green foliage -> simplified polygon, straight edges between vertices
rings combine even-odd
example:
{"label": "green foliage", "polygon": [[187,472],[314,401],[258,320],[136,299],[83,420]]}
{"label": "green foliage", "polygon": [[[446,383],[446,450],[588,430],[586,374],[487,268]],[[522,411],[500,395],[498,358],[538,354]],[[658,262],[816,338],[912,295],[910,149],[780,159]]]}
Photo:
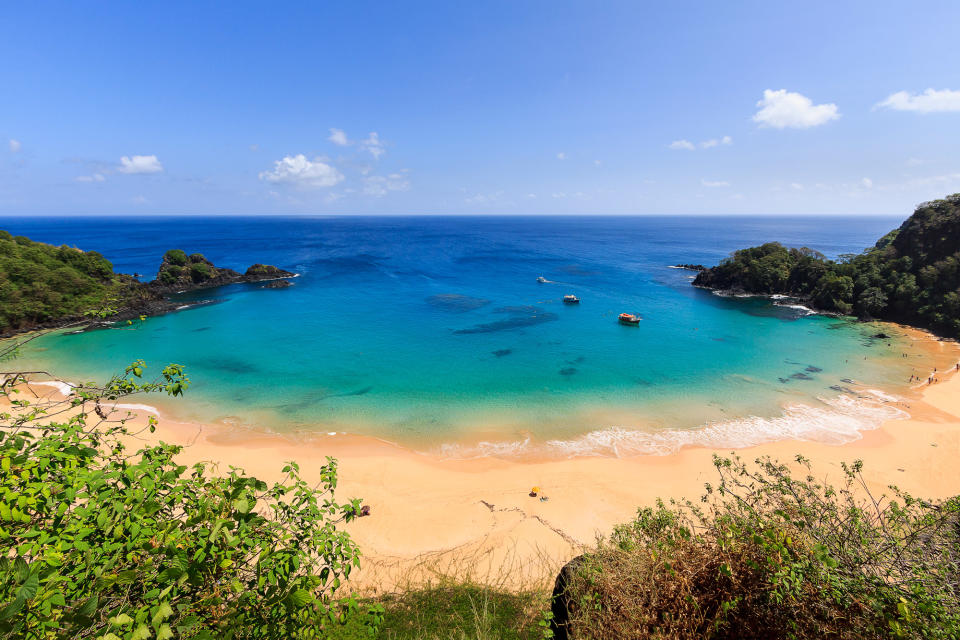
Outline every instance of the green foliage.
{"label": "green foliage", "polygon": [[[383,610],[382,624],[375,638],[389,640],[537,640],[544,638],[543,629],[539,624],[539,611],[548,605],[547,594],[536,592],[512,592],[464,582],[450,582],[440,586],[408,589],[400,593],[386,595],[376,600]],[[368,637],[361,617],[351,623],[335,629],[329,640],[352,640]]]}
{"label": "green foliage", "polygon": [[96,252],[86,252],[66,246],[57,247],[32,241],[22,236],[13,237],[7,231],[0,231],[0,331],[23,328],[63,317],[79,316],[90,309],[101,307],[108,295],[115,291],[112,264]]}
{"label": "green foliage", "polygon": [[960,193],[944,199],[921,204],[901,227],[880,239],[873,248],[859,255],[843,256],[837,263],[807,249],[788,249],[776,242],[738,251],[718,266],[700,273],[694,284],[723,289],[736,289],[759,294],[786,294],[803,298],[822,310],[895,321],[929,328],[954,337],[960,337],[960,211]]}
{"label": "green foliage", "polygon": [[189,261],[192,263],[205,263],[208,261],[203,254],[199,253],[194,253],[189,256]]}
{"label": "green foliage", "polygon": [[165,261],[173,265],[184,266],[188,263],[188,259],[187,255],[183,250],[177,249],[170,249],[164,255],[164,261]]}
{"label": "green foliage", "polygon": [[[641,509],[633,522],[617,527],[611,538],[588,556],[569,587],[575,638],[812,638],[960,638],[960,498],[937,504],[919,500],[892,487],[892,499],[872,496],[862,479],[860,462],[845,467],[845,484],[835,488],[810,476],[794,478],[786,467],[764,458],[751,468],[737,459],[714,458],[721,482],[709,487],[702,506],[686,502]],[[809,462],[798,456],[797,463],[808,472]]]}
{"label": "green foliage", "polygon": [[167,285],[171,285],[177,282],[182,273],[182,268],[175,265],[166,265],[159,271],[157,279],[161,284]]}
{"label": "green foliage", "polygon": [[116,418],[109,407],[132,394],[159,392],[180,396],[190,383],[180,366],[171,365],[154,381],[144,382],[144,363],[137,361],[103,387],[83,387],[66,401],[33,404],[16,396],[23,377],[8,377],[0,389],[12,408],[0,417],[0,566],[0,639],[97,638],[112,640],[183,638],[319,638],[357,618],[369,638],[380,616],[377,606],[363,611],[354,599],[336,599],[341,583],[359,563],[359,552],[349,536],[336,527],[359,511],[359,502],[336,503],[337,465],[331,458],[319,469],[320,485],[312,486],[302,479],[297,464],[287,463],[283,480],[272,485],[232,468],[222,474],[202,463],[189,468],[175,461],[182,448],[162,443],[129,450],[129,443],[136,441],[123,412]]}
{"label": "green foliage", "polygon": [[201,282],[210,278],[211,274],[210,266],[203,262],[198,262],[190,264],[190,277],[194,283]]}

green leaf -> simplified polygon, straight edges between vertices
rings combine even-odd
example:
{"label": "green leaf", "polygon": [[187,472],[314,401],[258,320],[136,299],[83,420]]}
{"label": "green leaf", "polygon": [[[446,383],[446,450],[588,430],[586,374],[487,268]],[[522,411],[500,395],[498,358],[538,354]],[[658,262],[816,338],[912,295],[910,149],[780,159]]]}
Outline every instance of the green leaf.
{"label": "green leaf", "polygon": [[293,606],[299,607],[303,607],[312,602],[314,599],[313,595],[308,591],[304,589],[300,589],[290,593],[287,597],[287,602]]}
{"label": "green leaf", "polygon": [[252,504],[245,498],[239,498],[233,502],[233,506],[235,510],[243,514],[248,514],[251,508],[252,508]]}
{"label": "green leaf", "polygon": [[16,597],[17,599],[26,601],[32,599],[36,594],[39,587],[39,575],[36,573],[30,573],[26,579],[17,591]]}
{"label": "green leaf", "polygon": [[152,618],[152,623],[156,625],[167,619],[175,613],[168,602],[163,602],[158,607]]}
{"label": "green leaf", "polygon": [[125,626],[133,623],[135,621],[130,616],[125,613],[122,613],[109,619],[109,623],[114,626]]}

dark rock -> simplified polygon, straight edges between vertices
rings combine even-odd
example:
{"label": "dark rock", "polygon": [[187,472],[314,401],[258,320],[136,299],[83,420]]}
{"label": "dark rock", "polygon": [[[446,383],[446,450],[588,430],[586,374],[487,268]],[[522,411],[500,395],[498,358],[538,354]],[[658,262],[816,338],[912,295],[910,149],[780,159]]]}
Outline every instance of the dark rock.
{"label": "dark rock", "polygon": [[682,263],[684,264],[671,265],[675,268],[677,268],[695,271],[704,271],[708,268],[701,264],[692,264]]}
{"label": "dark rock", "polygon": [[259,288],[272,289],[277,289],[290,287],[294,284],[288,280],[282,279],[272,280],[265,284]]}
{"label": "dark rock", "polygon": [[889,339],[891,336],[883,332],[879,332],[870,337],[872,337],[878,339]]}
{"label": "dark rock", "polygon": [[295,273],[280,269],[274,266],[257,263],[249,267],[244,274],[246,281],[252,282],[261,280],[294,277]]}
{"label": "dark rock", "polygon": [[572,637],[570,625],[572,615],[575,611],[576,599],[568,592],[576,572],[582,570],[587,561],[586,556],[581,555],[576,557],[562,567],[556,578],[551,600],[551,611],[553,615],[550,625],[554,640],[568,640]]}

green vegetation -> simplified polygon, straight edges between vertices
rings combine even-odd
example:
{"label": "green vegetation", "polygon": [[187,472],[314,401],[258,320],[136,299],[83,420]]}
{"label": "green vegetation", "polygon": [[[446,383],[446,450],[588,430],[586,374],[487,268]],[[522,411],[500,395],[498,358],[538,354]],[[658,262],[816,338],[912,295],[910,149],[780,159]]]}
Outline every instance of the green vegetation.
{"label": "green vegetation", "polygon": [[[530,591],[517,593],[475,584],[450,580],[440,586],[416,588],[378,598],[375,603],[383,609],[382,621],[374,638],[381,640],[540,640],[544,638],[543,611],[549,607],[549,596],[547,592]],[[349,640],[366,636],[362,618],[333,631],[330,640]]]}
{"label": "green vegetation", "polygon": [[138,361],[102,388],[84,387],[66,401],[32,403],[20,395],[22,376],[7,377],[0,392],[12,407],[0,420],[0,638],[100,638],[104,640],[292,638],[325,638],[333,628],[349,625],[369,638],[380,618],[379,607],[360,607],[355,600],[339,598],[338,589],[359,561],[359,552],[347,534],[337,529],[337,523],[352,519],[360,508],[357,500],[342,505],[333,499],[338,476],[334,459],[319,468],[320,486],[307,485],[294,462],[284,467],[285,480],[269,485],[234,468],[219,474],[203,463],[188,469],[174,460],[182,448],[161,443],[131,451],[127,443],[136,442],[123,414],[117,419],[109,414],[111,403],[137,393],[163,392],[179,396],[190,383],[179,365],[168,366],[157,381],[143,382],[144,364]]}
{"label": "green vegetation", "polygon": [[193,282],[198,283],[208,280],[211,276],[211,269],[207,263],[203,262],[193,262],[190,266],[190,276]]}
{"label": "green vegetation", "polygon": [[[792,478],[787,467],[762,458],[754,469],[735,459],[714,458],[721,479],[717,487],[709,487],[702,506],[686,502],[641,509],[633,522],[617,528],[610,539],[588,555],[573,573],[567,595],[572,617],[570,637],[580,640],[599,638],[637,639],[642,638],[960,638],[960,497],[938,504],[918,500],[895,489],[892,500],[873,497],[864,484],[859,463],[844,468],[847,480],[840,489],[818,482],[811,474],[802,479]],[[796,462],[809,468],[809,463],[799,457]]]}
{"label": "green vegetation", "polygon": [[739,251],[716,267],[701,272],[694,281],[694,285],[762,294],[786,294],[805,300],[820,310],[893,321],[928,328],[952,337],[960,337],[960,193],[944,199],[921,204],[902,226],[878,241],[874,247],[861,254],[843,256],[839,262],[832,261],[809,249],[789,249],[774,242]]}
{"label": "green vegetation", "polygon": [[56,247],[32,241],[22,236],[13,236],[5,231],[0,231],[0,332],[26,328],[61,318],[79,317],[89,312],[98,310],[109,304],[120,288],[121,280],[114,275],[111,263],[98,253],[81,251],[67,246]]}
{"label": "green vegetation", "polygon": [[185,266],[188,262],[187,254],[183,250],[177,249],[170,249],[164,255],[164,261],[177,266]]}

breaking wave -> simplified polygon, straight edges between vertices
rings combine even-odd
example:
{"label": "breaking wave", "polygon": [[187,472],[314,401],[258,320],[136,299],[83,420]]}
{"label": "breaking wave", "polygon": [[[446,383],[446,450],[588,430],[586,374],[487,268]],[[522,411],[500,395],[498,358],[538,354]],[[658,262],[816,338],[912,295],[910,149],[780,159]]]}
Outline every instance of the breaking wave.
{"label": "breaking wave", "polygon": [[528,438],[521,441],[481,442],[475,445],[444,444],[440,448],[440,456],[455,458],[542,456],[560,458],[588,456],[604,456],[621,457],[643,455],[667,455],[675,453],[684,447],[702,447],[714,449],[737,449],[783,440],[798,440],[840,445],[860,439],[863,431],[875,429],[888,420],[906,418],[910,415],[892,404],[897,399],[877,390],[865,390],[862,395],[842,395],[831,398],[819,398],[823,406],[800,404],[787,405],[780,416],[768,418],[753,416],[686,429],[640,430],[614,426],[592,431],[576,438],[566,440],[552,439],[537,444]]}

